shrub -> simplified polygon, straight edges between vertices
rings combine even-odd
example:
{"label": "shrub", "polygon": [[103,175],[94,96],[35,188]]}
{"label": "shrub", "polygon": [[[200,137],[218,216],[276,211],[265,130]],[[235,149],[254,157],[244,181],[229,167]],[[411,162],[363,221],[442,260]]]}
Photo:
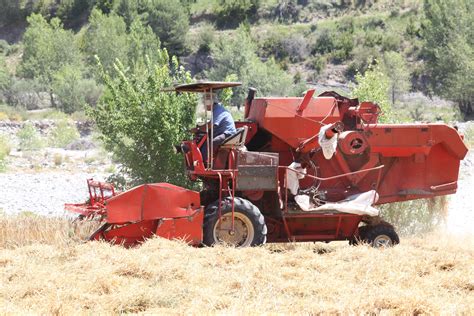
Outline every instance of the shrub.
{"label": "shrub", "polygon": [[51,107],[51,97],[49,94],[42,92],[44,90],[44,86],[34,79],[20,79],[16,78],[13,81],[9,89],[5,92],[6,96],[6,100],[8,104],[17,108],[21,108],[30,110],[35,109],[47,107]]}
{"label": "shrub", "polygon": [[238,80],[242,82],[242,86],[235,89],[235,92],[232,98],[232,104],[237,106],[242,104],[249,87],[256,87],[261,95],[288,95],[294,93],[295,87],[292,83],[292,77],[282,70],[272,57],[264,63],[260,60],[255,52],[256,46],[245,27],[241,26],[231,38],[222,38],[213,45],[212,50],[212,55],[214,59],[214,67],[206,74],[210,79],[220,81],[232,74],[237,76]]}
{"label": "shrub", "polygon": [[146,182],[169,182],[182,185],[187,183],[187,179],[183,171],[182,156],[175,153],[173,145],[178,144],[187,137],[187,131],[194,122],[195,108],[197,101],[195,95],[187,93],[179,94],[163,92],[162,88],[171,86],[177,82],[190,82],[190,74],[178,65],[176,57],[170,60],[166,50],[158,50],[158,63],[154,64],[147,62],[141,71],[125,74],[124,66],[118,63],[116,67],[115,78],[102,71],[103,79],[105,83],[105,91],[102,98],[96,108],[88,108],[88,113],[94,120],[98,129],[102,133],[101,137],[106,149],[112,152],[116,161],[122,164],[121,170],[129,175],[134,184]]}
{"label": "shrub", "polygon": [[39,14],[34,14],[27,18],[29,25],[23,36],[24,51],[19,70],[20,75],[27,78],[33,78],[44,84],[48,85],[52,82],[54,74],[66,65],[74,65],[80,67],[82,58],[72,30],[64,30],[59,18],[52,18],[49,22]]}
{"label": "shrub", "polygon": [[320,74],[325,68],[327,64],[327,59],[323,56],[315,56],[309,60],[310,67],[318,74]]}
{"label": "shrub", "polygon": [[59,153],[55,153],[53,157],[53,161],[55,166],[59,166],[62,165],[63,161],[63,155],[62,155]]}
{"label": "shrub", "polygon": [[26,122],[21,130],[17,132],[17,136],[19,140],[19,146],[20,150],[25,151],[31,151],[40,149],[44,146],[44,142],[42,138],[37,131],[31,122]]}
{"label": "shrub", "polygon": [[10,86],[11,82],[11,77],[8,70],[6,66],[5,58],[1,55],[1,51],[0,53],[0,100],[1,100],[6,91]]}
{"label": "shrub", "polygon": [[392,113],[389,98],[389,80],[385,73],[381,70],[379,66],[375,65],[376,66],[370,66],[368,70],[364,74],[358,73],[355,78],[356,84],[352,92],[352,96],[359,98],[360,101],[370,101],[379,105],[382,111],[382,116],[378,117],[380,122],[389,122],[392,118]]}
{"label": "shrub", "polygon": [[5,159],[9,154],[11,150],[11,147],[8,140],[5,136],[1,135],[0,136],[0,171],[4,171],[6,168],[6,163]]}
{"label": "shrub", "polygon": [[210,52],[212,43],[215,41],[215,30],[213,26],[209,24],[206,24],[205,26],[201,28],[199,32],[197,37],[198,45],[198,52],[203,53],[208,53]]}
{"label": "shrub", "polygon": [[430,199],[422,199],[403,202],[393,203],[382,205],[380,208],[382,217],[395,226],[400,234],[407,235],[426,233],[431,231],[446,220],[447,210],[447,196],[442,196]]}
{"label": "shrub", "polygon": [[49,142],[52,147],[56,147],[63,148],[79,138],[79,133],[74,123],[70,121],[65,120],[57,121],[55,126],[51,132],[49,138]]}
{"label": "shrub", "polygon": [[260,4],[260,0],[220,0],[214,9],[214,11],[217,15],[216,22],[219,27],[227,27],[231,28],[236,27],[244,21],[253,20],[255,17]]}
{"label": "shrub", "polygon": [[100,94],[100,89],[94,79],[83,79],[80,69],[69,66],[65,66],[54,75],[54,80],[52,86],[53,91],[58,98],[58,108],[67,113],[83,110],[86,104],[95,105]]}

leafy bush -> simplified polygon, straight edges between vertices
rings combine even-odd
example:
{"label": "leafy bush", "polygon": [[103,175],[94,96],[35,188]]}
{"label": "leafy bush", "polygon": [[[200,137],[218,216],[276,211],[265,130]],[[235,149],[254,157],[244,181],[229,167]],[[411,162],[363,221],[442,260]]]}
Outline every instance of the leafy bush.
{"label": "leafy bush", "polygon": [[278,66],[272,57],[267,62],[262,62],[255,53],[256,47],[244,26],[240,26],[232,38],[222,38],[213,45],[212,50],[212,55],[214,59],[214,67],[206,74],[210,79],[219,81],[232,74],[236,75],[238,80],[242,82],[242,87],[236,88],[232,100],[232,105],[241,105],[247,93],[248,87],[256,87],[261,95],[288,95],[296,92],[293,84],[291,76],[286,73]]}
{"label": "leafy bush", "polygon": [[[27,109],[31,110],[51,106],[51,96],[48,94],[45,98],[42,94],[40,97],[40,92],[44,90],[44,86],[36,80],[32,79],[24,79],[14,78],[9,88],[5,91],[6,99],[8,104],[17,108]],[[47,98],[47,103],[44,102]]]}
{"label": "leafy bush", "polygon": [[80,69],[69,66],[65,66],[54,75],[54,80],[52,84],[52,88],[59,101],[57,107],[66,113],[71,113],[77,111],[83,110],[86,104],[95,105],[99,96],[100,96],[101,91],[94,79],[83,79]]}
{"label": "leafy bush", "polygon": [[11,147],[6,137],[2,135],[0,135],[0,171],[4,171],[6,168],[6,164],[5,159],[9,154],[11,150]]}
{"label": "leafy bush", "polygon": [[383,205],[380,207],[381,213],[384,219],[394,225],[399,233],[403,235],[409,235],[420,234],[429,232],[446,220],[447,208],[447,196],[442,196],[430,199],[422,199],[403,202],[393,203]]}
{"label": "leafy bush", "polygon": [[352,96],[357,98],[361,101],[370,101],[379,105],[382,111],[382,115],[378,118],[380,122],[388,122],[392,119],[392,115],[389,97],[389,80],[385,73],[381,69],[378,65],[370,66],[364,74],[358,73],[355,78],[356,84],[352,92]]}
{"label": "leafy bush", "polygon": [[219,27],[230,27],[228,28],[236,27],[243,22],[251,20],[255,18],[258,9],[260,4],[260,0],[220,0],[214,9],[215,14],[217,15],[216,22]]}
{"label": "leafy bush", "polygon": [[113,67],[116,59],[119,59],[128,65],[127,50],[127,36],[126,31],[127,27],[122,17],[115,14],[107,15],[96,9],[94,9],[89,18],[89,25],[82,38],[82,47],[87,57],[88,64],[93,68],[96,64],[95,56],[97,55],[106,71],[113,71]]}
{"label": "leafy bush", "polygon": [[148,62],[138,71],[126,74],[123,64],[117,64],[115,78],[103,71],[101,72],[105,83],[105,91],[101,100],[96,108],[88,108],[88,113],[94,120],[98,129],[102,133],[101,137],[106,149],[112,152],[116,161],[122,164],[122,170],[130,176],[133,183],[154,182],[169,182],[182,185],[187,182],[183,171],[182,156],[175,154],[173,145],[179,144],[187,135],[187,130],[194,124],[195,107],[197,103],[195,95],[186,93],[178,95],[174,93],[163,92],[162,88],[171,86],[177,82],[189,82],[191,78],[189,73],[179,66],[175,57],[170,61],[166,50],[158,50],[158,62],[154,64]]}
{"label": "leafy bush", "polygon": [[114,71],[114,64],[118,58],[127,67],[134,68],[136,65],[143,64],[146,55],[153,60],[160,45],[160,41],[149,26],[145,27],[141,21],[137,19],[131,22],[128,28],[123,18],[114,13],[107,15],[96,9],[97,10],[93,10],[89,18],[89,25],[82,39],[83,45],[83,49],[87,56],[87,60],[90,66],[95,68],[96,64],[96,56],[100,59],[105,71],[110,72]]}
{"label": "leafy bush", "polygon": [[49,144],[53,147],[63,148],[79,138],[79,133],[74,123],[74,122],[66,120],[60,120],[56,122],[56,123],[49,136]]}
{"label": "leafy bush", "polygon": [[4,117],[3,119],[7,119],[13,121],[22,121],[26,114],[25,111],[20,110],[14,107],[6,105],[7,104],[0,104],[0,112],[3,113]]}
{"label": "leafy bush", "polygon": [[215,30],[213,26],[209,24],[206,24],[205,26],[201,28],[199,32],[197,37],[198,47],[198,52],[203,53],[209,53],[211,49],[212,44],[215,40],[216,38],[215,34]]}
{"label": "leafy bush", "polygon": [[11,77],[8,70],[6,66],[6,63],[4,58],[0,53],[0,102],[4,96],[6,91],[7,91],[11,84]]}
{"label": "leafy bush", "polygon": [[31,122],[26,122],[20,131],[17,132],[17,136],[19,140],[19,146],[20,150],[25,151],[31,151],[40,149],[44,146],[44,142],[42,138],[37,131]]}
{"label": "leafy bush", "polygon": [[150,1],[146,1],[147,5],[142,13],[146,13],[148,25],[152,28],[154,32],[159,38],[163,47],[169,51],[171,55],[183,55],[186,50],[185,44],[186,36],[189,30],[189,20],[188,16],[182,7],[180,1],[158,0],[154,0]]}
{"label": "leafy bush", "polygon": [[327,64],[327,59],[323,56],[315,56],[309,60],[309,66],[318,74],[320,74],[325,68]]}
{"label": "leafy bush", "polygon": [[423,46],[423,55],[426,65],[426,69],[431,89],[442,96],[458,103],[462,113],[467,117],[474,113],[474,45],[472,29],[474,22],[474,2],[470,0],[450,0],[443,1],[425,0],[424,5],[425,19],[422,26]]}
{"label": "leafy bush", "polygon": [[74,36],[73,32],[69,30],[64,30],[60,21],[58,18],[52,18],[49,23],[40,15],[34,14],[27,18],[29,25],[23,37],[24,51],[19,70],[20,75],[27,78],[33,78],[41,83],[48,85],[53,81],[54,74],[66,65],[72,65],[77,67],[81,67],[81,55]]}

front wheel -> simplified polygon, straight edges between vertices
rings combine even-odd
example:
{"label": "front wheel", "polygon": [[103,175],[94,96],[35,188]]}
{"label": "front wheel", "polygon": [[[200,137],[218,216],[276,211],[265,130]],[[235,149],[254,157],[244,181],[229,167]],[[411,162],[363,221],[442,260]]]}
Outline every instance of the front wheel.
{"label": "front wheel", "polygon": [[219,220],[218,207],[219,200],[212,203],[206,208],[203,229],[203,243],[208,246],[212,246],[216,244],[228,244],[237,247],[244,247],[261,245],[266,242],[267,229],[263,216],[257,207],[247,200],[240,198],[234,198],[234,229],[232,229],[232,198],[226,198],[222,200],[221,209],[221,216]]}

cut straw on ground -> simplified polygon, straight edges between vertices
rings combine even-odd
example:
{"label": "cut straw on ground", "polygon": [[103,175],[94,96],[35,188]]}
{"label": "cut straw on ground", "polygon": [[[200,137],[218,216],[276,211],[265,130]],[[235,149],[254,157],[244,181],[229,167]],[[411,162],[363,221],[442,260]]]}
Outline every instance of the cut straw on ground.
{"label": "cut straw on ground", "polygon": [[79,236],[86,233],[62,219],[26,218],[6,218],[0,219],[0,313],[54,313],[67,314],[88,313],[173,313],[178,314],[225,313],[249,314],[260,313],[305,313],[446,314],[470,314],[474,308],[474,245],[472,237],[446,236],[439,234],[427,235],[421,238],[404,238],[399,246],[387,249],[373,249],[365,245],[355,247],[342,243],[272,244],[254,248],[236,249],[228,247],[194,248],[180,242],[154,238],[137,248],[129,249],[100,242],[81,242]]}

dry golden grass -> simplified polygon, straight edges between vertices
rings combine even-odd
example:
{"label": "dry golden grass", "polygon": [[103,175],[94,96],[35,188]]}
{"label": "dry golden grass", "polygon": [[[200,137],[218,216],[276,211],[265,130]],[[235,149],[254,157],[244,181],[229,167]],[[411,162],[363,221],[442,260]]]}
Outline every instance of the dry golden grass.
{"label": "dry golden grass", "polygon": [[474,309],[474,239],[439,235],[429,235],[422,238],[403,239],[399,246],[389,249],[375,249],[365,246],[352,247],[343,243],[325,244],[319,243],[268,245],[256,248],[236,249],[223,247],[207,248],[192,248],[182,243],[155,238],[137,248],[129,249],[98,242],[80,243],[73,226],[62,220],[54,219],[6,217],[0,220],[0,313],[90,314],[103,313],[166,313],[181,314],[222,313],[227,314],[282,313],[311,313],[440,314],[470,314]]}

